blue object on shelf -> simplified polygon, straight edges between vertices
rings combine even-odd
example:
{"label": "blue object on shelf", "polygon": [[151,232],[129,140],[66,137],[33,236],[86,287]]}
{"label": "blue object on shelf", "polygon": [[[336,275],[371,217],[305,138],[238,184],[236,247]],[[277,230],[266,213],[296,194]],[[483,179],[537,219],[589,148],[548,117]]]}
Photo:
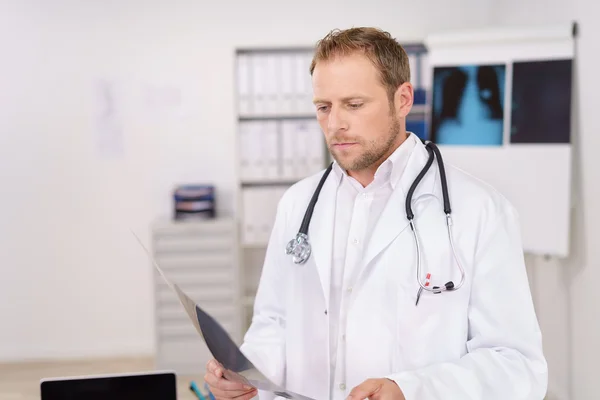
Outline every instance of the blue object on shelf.
{"label": "blue object on shelf", "polygon": [[174,209],[174,218],[177,220],[192,219],[210,219],[215,217],[215,189],[213,185],[183,185],[176,188],[173,193]]}

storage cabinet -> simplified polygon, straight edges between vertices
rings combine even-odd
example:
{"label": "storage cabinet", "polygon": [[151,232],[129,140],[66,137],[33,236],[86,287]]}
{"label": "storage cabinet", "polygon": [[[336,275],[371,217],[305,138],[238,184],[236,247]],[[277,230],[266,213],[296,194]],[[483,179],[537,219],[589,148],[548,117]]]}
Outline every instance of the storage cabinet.
{"label": "storage cabinet", "polygon": [[[154,257],[169,279],[176,284],[201,307],[219,322],[236,343],[241,343],[241,308],[239,273],[237,229],[235,219],[217,218],[218,219],[191,221],[159,221],[152,226],[152,249]],[[208,360],[212,357],[201,336],[195,329],[178,298],[157,271],[154,271],[154,294],[156,337],[156,367],[160,369],[173,369],[179,374],[203,374]]]}

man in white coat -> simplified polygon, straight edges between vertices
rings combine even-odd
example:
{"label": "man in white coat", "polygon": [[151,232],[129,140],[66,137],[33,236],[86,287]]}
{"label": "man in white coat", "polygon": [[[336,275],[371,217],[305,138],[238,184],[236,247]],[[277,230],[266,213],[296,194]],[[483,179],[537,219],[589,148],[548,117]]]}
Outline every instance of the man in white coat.
{"label": "man in white coat", "polygon": [[[305,264],[296,264],[286,252],[286,244],[296,236],[312,196],[324,172],[303,179],[288,190],[279,203],[256,298],[252,323],[241,350],[268,378],[289,390],[316,399],[362,399],[417,400],[440,399],[489,400],[542,400],[547,390],[547,366],[543,353],[541,335],[532,302],[523,257],[517,213],[508,201],[490,186],[447,164],[445,168],[453,225],[450,241],[444,209],[440,167],[437,160],[427,171],[414,192],[410,204],[418,237],[422,285],[440,286],[451,280],[458,289],[436,293],[421,289],[417,276],[418,253],[405,202],[410,187],[430,157],[425,146],[414,134],[405,131],[405,121],[413,102],[408,58],[402,47],[387,33],[368,27],[329,32],[317,45],[311,69],[316,116],[335,162],[321,189],[308,230],[312,252]],[[218,399],[270,398],[274,396],[224,379],[221,365],[214,360],[208,363],[205,379]],[[465,272],[463,285],[460,266]]]}

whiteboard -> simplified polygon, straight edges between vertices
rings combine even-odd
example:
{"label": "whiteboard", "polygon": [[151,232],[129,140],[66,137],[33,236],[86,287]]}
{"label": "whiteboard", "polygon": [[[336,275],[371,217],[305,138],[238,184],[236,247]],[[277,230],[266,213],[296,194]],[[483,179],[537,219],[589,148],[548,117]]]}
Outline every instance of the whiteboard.
{"label": "whiteboard", "polygon": [[[438,33],[427,38],[428,64],[431,69],[429,86],[432,90],[428,97],[428,138],[438,144],[445,162],[456,166],[494,186],[515,206],[520,216],[524,249],[527,253],[565,257],[569,255],[572,156],[571,141],[573,126],[572,110],[571,67],[574,56],[573,28],[571,24],[543,28],[518,29],[512,28]],[[470,137],[464,133],[466,124],[464,117],[456,123],[461,107],[472,111],[483,98],[486,102],[486,110],[501,106],[492,125],[489,119],[478,125],[469,124],[472,132],[486,131],[490,136],[480,143],[482,135],[474,134]],[[534,71],[560,70],[564,78],[562,85],[569,88],[551,96],[543,92],[533,99],[530,92],[539,88],[549,92],[559,79],[548,80],[546,75]],[[488,71],[493,67],[500,92],[489,91],[481,84],[482,66]],[[473,85],[477,85],[478,101],[465,105],[467,93]],[[460,82],[460,96],[450,96],[456,89],[456,82]],[[544,82],[540,76],[545,76],[549,83],[535,85],[536,81]],[[543,106],[555,111],[541,113]],[[559,104],[552,100],[564,102]]]}

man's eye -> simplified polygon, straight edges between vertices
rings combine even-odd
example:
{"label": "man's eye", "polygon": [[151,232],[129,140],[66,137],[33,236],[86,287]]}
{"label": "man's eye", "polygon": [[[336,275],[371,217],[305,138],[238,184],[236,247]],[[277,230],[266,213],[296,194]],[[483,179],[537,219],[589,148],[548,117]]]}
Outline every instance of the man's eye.
{"label": "man's eye", "polygon": [[356,109],[360,107],[361,105],[362,107],[362,103],[350,103],[350,107],[354,109]]}

